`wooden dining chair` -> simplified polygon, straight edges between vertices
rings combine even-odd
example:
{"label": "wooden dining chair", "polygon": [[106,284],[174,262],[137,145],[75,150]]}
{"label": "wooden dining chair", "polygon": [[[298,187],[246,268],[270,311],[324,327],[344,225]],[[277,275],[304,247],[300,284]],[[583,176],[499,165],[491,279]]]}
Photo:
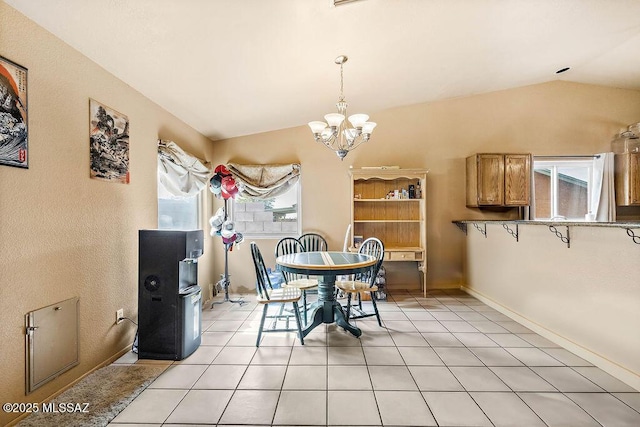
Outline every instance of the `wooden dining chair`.
{"label": "wooden dining chair", "polygon": [[[377,260],[373,267],[365,272],[356,274],[353,279],[336,281],[336,288],[341,291],[347,294],[347,303],[344,307],[346,310],[346,318],[354,319],[372,316],[376,316],[379,326],[383,326],[382,325],[376,302],[376,292],[378,288],[376,284],[376,278],[384,259],[384,245],[379,239],[371,237],[365,240],[361,245],[358,252],[362,254],[367,254],[375,257]],[[374,312],[369,314],[363,310],[361,292],[366,292],[370,294]],[[357,302],[352,305],[352,295],[357,295]]]}
{"label": "wooden dining chair", "polygon": [[301,235],[298,239],[303,246],[305,252],[318,251],[328,251],[328,245],[325,238],[321,235],[317,233],[306,233]]}
{"label": "wooden dining chair", "polygon": [[[302,244],[306,252],[327,251],[328,249],[328,245],[326,239],[321,235],[317,233],[306,233],[301,235],[298,239]],[[311,288],[308,293],[317,293],[317,291]],[[310,275],[310,279],[318,281],[317,279]]]}
{"label": "wooden dining chair", "polygon": [[[307,322],[307,290],[318,288],[318,280],[310,278],[309,276],[285,272],[281,270],[285,281],[285,286],[297,288],[302,292],[303,304],[303,313],[305,326]],[[304,247],[297,238],[287,237],[281,239],[276,246],[275,251],[275,256],[276,258],[282,255],[305,252]]]}
{"label": "wooden dining chair", "polygon": [[[298,302],[301,296],[301,290],[294,287],[286,287],[274,289],[271,284],[260,250],[255,242],[250,242],[251,250],[256,276],[257,303],[263,305],[263,310],[259,327],[256,345],[258,348],[263,332],[280,332],[297,331],[301,344],[304,345],[304,340],[302,332],[302,327]],[[296,321],[296,329],[286,327],[282,329],[273,328],[265,330],[264,325],[267,318],[272,318],[276,319],[276,325],[279,319],[286,318],[288,327],[288,319],[290,315],[283,315],[281,310],[277,315],[268,315],[268,308],[269,304],[279,304],[283,305],[287,303],[292,303],[293,307],[293,311]]]}

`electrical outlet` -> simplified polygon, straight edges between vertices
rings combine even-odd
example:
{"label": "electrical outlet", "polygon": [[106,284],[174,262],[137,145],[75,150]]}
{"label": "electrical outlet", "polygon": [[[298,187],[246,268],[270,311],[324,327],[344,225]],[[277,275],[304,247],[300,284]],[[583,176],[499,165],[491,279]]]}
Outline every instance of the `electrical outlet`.
{"label": "electrical outlet", "polygon": [[116,312],[116,324],[120,324],[123,320],[121,320],[124,316],[124,310],[122,309],[118,309]]}

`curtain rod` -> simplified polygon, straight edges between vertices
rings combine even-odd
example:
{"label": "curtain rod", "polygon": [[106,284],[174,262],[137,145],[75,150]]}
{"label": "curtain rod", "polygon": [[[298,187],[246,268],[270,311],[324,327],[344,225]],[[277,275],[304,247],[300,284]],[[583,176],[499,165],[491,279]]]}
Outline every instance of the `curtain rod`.
{"label": "curtain rod", "polygon": [[532,157],[537,158],[599,158],[602,156],[598,154],[599,155],[567,155],[547,156],[539,156],[535,155]]}

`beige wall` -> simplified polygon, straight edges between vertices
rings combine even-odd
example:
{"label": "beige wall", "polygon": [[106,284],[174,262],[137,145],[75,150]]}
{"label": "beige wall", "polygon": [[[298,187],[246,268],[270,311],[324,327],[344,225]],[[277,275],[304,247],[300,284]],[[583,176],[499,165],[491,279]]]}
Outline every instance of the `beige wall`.
{"label": "beige wall", "polygon": [[[349,166],[399,165],[404,168],[426,168],[430,170],[425,191],[427,204],[428,288],[458,286],[464,283],[463,272],[464,237],[450,221],[458,219],[513,217],[517,212],[483,212],[465,207],[465,157],[477,152],[530,152],[536,155],[590,154],[609,150],[611,137],[622,127],[640,120],[640,92],[557,81],[476,96],[415,105],[376,112],[368,112],[378,125],[371,141],[348,155],[342,163],[329,149],[313,141],[309,128],[305,126],[215,142],[217,162],[275,163],[300,162],[302,166],[303,204],[303,228],[320,232],[328,237],[330,249],[340,249],[349,219]],[[232,290],[248,291],[255,281],[247,244],[230,254],[230,272],[232,276]],[[259,241],[266,262],[272,266],[275,241]],[[222,272],[221,256],[216,258],[216,273]],[[215,251],[222,253],[222,244],[215,244]],[[326,111],[330,112],[332,105],[326,105]]]}
{"label": "beige wall", "polygon": [[[155,228],[157,224],[156,181],[156,138],[171,139],[201,157],[209,156],[211,142],[4,3],[0,1],[0,54],[28,68],[29,146],[29,170],[0,166],[0,402],[41,401],[131,344],[136,330],[128,321],[114,326],[115,310],[123,308],[126,315],[135,319],[137,314],[137,231],[143,228]],[[80,298],[80,364],[27,397],[24,393],[25,374],[24,315],[28,312],[75,296]],[[130,161],[131,183],[127,185],[89,180],[89,97],[128,115],[130,122]],[[203,280],[209,283],[211,275],[210,261],[211,251],[208,241],[199,271]],[[4,425],[12,416],[0,412],[0,425]]]}
{"label": "beige wall", "polygon": [[[116,309],[124,308],[126,315],[135,317],[137,309],[137,230],[156,227],[156,138],[172,139],[188,151],[214,162],[278,163],[298,162],[302,163],[303,229],[327,235],[331,249],[340,248],[349,217],[348,166],[392,165],[430,169],[427,188],[428,287],[457,286],[463,284],[464,235],[451,224],[452,219],[500,216],[464,208],[464,157],[479,151],[528,151],[538,154],[590,153],[607,150],[611,136],[623,125],[640,120],[640,92],[558,82],[463,98],[368,113],[379,125],[371,142],[352,153],[342,162],[331,152],[313,141],[307,126],[210,143],[207,139],[0,1],[0,54],[29,68],[29,104],[30,168],[26,170],[0,166],[0,320],[0,364],[0,401],[41,401],[131,344],[134,328],[128,323],[112,326]],[[24,313],[75,296],[80,297],[81,352],[79,365],[26,398],[24,394]],[[131,123],[131,185],[112,184],[89,179],[88,126],[88,101],[91,97],[129,116]],[[247,244],[238,246],[229,256],[233,288],[244,290],[252,289],[254,278]],[[214,283],[223,268],[223,251],[219,239],[208,238],[200,265],[201,285]],[[267,262],[272,265],[274,241],[260,241]],[[204,208],[207,218],[221,202]],[[0,414],[0,425],[11,417]]]}
{"label": "beige wall", "polygon": [[[543,225],[520,225],[518,243],[498,224],[488,224],[486,239],[470,225],[468,230],[467,275],[469,288],[497,305],[499,309],[552,340],[560,344],[640,390],[640,333],[637,328],[640,323],[640,284],[637,274],[640,249],[626,233],[624,228],[613,228],[578,226],[570,228],[570,249]],[[560,231],[566,236],[565,227],[558,227]]]}

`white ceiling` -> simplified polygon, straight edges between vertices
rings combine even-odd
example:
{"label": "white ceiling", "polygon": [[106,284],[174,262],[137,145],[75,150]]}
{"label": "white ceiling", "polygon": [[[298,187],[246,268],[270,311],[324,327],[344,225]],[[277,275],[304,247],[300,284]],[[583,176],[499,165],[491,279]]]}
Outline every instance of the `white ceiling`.
{"label": "white ceiling", "polygon": [[[334,7],[331,0],[3,0],[199,131],[214,140],[303,125],[334,111],[339,89],[339,67],[333,60],[342,53],[350,57],[344,68],[345,94],[350,113],[367,112],[374,122],[376,110],[492,91],[560,79],[640,90],[640,0],[361,0]],[[570,71],[556,76],[555,70],[570,66]]]}

